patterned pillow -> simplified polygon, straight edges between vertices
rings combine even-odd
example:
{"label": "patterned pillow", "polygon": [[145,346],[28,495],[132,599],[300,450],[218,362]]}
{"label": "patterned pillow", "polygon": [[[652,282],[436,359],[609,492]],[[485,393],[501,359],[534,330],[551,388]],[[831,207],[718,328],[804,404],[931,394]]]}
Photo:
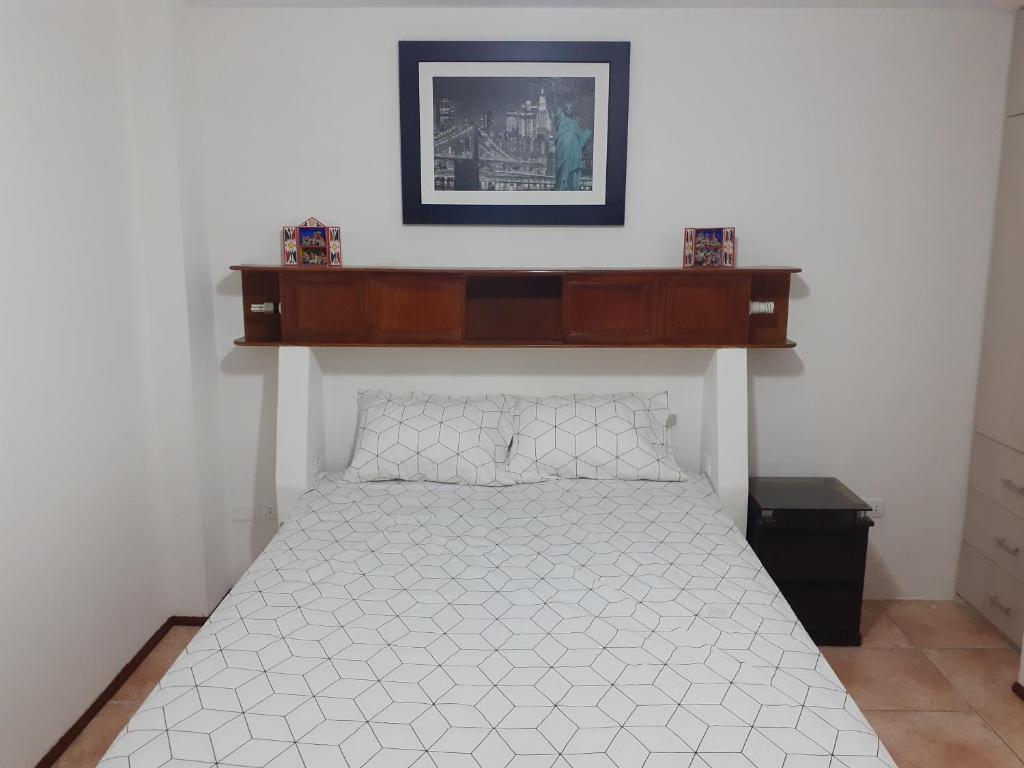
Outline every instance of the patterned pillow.
{"label": "patterned pillow", "polygon": [[642,480],[686,480],[686,475],[674,459],[668,435],[668,392],[653,394],[626,393],[605,395],[573,395],[533,398],[520,396],[515,411],[516,432],[508,461],[508,471],[521,482],[533,482],[549,477]]}
{"label": "patterned pillow", "polygon": [[512,414],[515,398],[500,396],[446,396],[414,393],[398,394],[374,390],[360,392],[357,442],[351,463],[345,474],[347,481],[400,480],[430,481],[485,485],[497,484],[499,471],[505,477],[504,464],[513,432]]}

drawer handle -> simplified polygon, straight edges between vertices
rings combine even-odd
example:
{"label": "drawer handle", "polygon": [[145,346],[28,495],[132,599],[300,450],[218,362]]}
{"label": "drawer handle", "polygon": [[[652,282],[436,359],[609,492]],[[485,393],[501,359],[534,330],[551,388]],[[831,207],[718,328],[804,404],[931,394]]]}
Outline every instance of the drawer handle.
{"label": "drawer handle", "polygon": [[1001,481],[1006,488],[1018,494],[1024,495],[1024,485],[1019,484],[1015,482],[1009,478],[1002,478]]}
{"label": "drawer handle", "polygon": [[261,303],[254,303],[249,305],[250,312],[258,314],[273,314],[276,309],[276,305],[272,302],[263,302]]}
{"label": "drawer handle", "polygon": [[750,315],[773,315],[775,312],[775,301],[750,301]]}
{"label": "drawer handle", "polygon": [[1013,611],[1012,607],[1006,605],[1001,602],[997,596],[993,595],[989,595],[989,602],[998,610],[1007,616]]}
{"label": "drawer handle", "polygon": [[1004,550],[1012,556],[1017,557],[1020,555],[1021,547],[1018,545],[1015,546],[1004,537],[995,537],[994,540],[997,547]]}

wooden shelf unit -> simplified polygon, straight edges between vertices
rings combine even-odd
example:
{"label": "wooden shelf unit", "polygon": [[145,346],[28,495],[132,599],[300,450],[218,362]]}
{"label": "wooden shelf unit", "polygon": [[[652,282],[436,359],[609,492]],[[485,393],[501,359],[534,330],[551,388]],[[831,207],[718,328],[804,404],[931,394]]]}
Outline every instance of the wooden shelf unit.
{"label": "wooden shelf unit", "polygon": [[[783,348],[796,346],[786,338],[790,281],[797,268],[601,270],[559,270],[541,271],[302,267],[239,265],[230,268],[241,273],[245,336],[235,343],[244,346],[398,346],[715,347]],[[751,314],[751,302],[774,302],[773,314]],[[273,311],[253,311],[271,305]]]}

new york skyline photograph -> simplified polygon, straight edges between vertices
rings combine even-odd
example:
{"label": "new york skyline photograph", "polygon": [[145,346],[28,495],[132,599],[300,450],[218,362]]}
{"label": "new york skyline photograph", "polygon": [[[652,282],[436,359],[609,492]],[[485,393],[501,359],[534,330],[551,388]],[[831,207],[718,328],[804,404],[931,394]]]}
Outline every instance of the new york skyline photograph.
{"label": "new york skyline photograph", "polygon": [[593,152],[595,97],[595,78],[589,77],[433,77],[434,190],[487,191],[591,191],[593,184]]}

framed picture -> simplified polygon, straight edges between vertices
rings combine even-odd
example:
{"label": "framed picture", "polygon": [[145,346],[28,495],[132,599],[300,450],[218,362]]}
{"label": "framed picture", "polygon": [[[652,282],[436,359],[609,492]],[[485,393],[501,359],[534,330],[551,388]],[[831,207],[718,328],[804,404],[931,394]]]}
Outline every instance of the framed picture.
{"label": "framed picture", "polygon": [[282,263],[287,266],[342,266],[340,227],[328,226],[317,219],[311,217],[298,226],[286,226],[282,228]]}
{"label": "framed picture", "polygon": [[683,255],[683,268],[735,268],[736,247],[735,228],[685,228],[684,232]]}
{"label": "framed picture", "polygon": [[400,41],[399,46],[400,113],[403,223],[421,224],[623,225],[624,221],[630,43],[626,42],[472,42]]}

